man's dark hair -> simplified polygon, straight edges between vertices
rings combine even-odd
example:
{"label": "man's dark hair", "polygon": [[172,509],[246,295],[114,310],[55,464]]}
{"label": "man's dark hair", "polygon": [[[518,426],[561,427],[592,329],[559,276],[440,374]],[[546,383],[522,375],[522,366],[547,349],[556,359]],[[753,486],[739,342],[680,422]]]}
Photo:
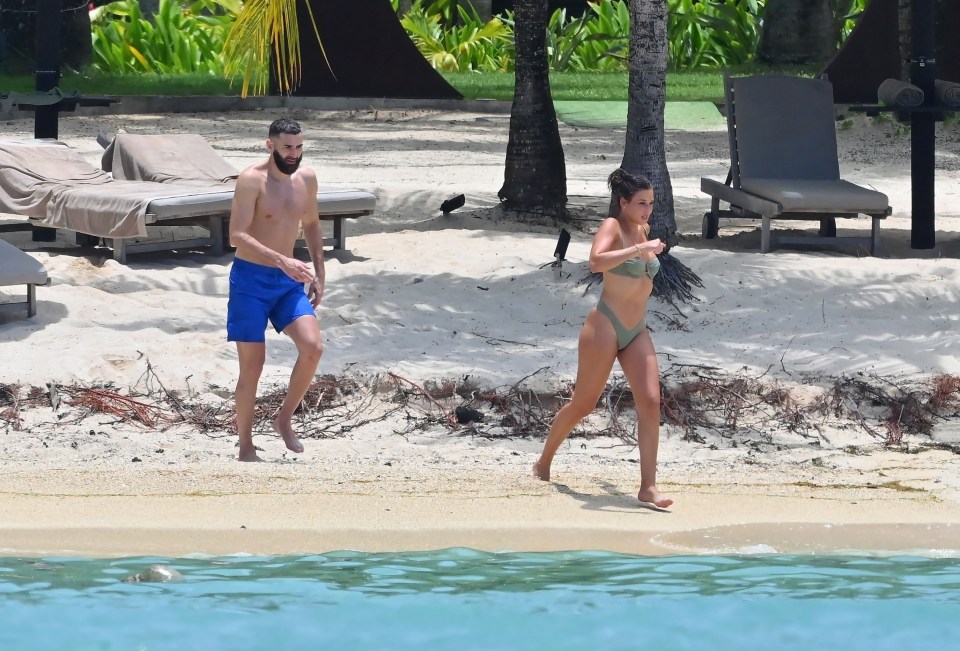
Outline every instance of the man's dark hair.
{"label": "man's dark hair", "polygon": [[290,118],[284,117],[272,122],[269,128],[268,137],[273,137],[282,134],[296,135],[301,133],[301,128],[298,122]]}

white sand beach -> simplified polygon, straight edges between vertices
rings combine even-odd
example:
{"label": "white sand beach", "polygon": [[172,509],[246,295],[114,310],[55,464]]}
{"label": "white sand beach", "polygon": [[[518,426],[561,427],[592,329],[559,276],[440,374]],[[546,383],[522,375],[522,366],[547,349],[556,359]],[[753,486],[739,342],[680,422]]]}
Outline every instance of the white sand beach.
{"label": "white sand beach", "polygon": [[[509,122],[507,115],[418,110],[298,111],[306,136],[306,160],[325,184],[365,188],[378,195],[377,213],[348,223],[348,251],[327,254],[327,291],[318,313],[326,344],[319,374],[355,381],[327,401],[322,421],[304,423],[306,452],[294,456],[267,430],[254,436],[266,464],[237,464],[234,436],[226,429],[175,421],[168,405],[153,427],[70,404],[79,387],[105,387],[142,396],[170,393],[209,407],[212,423],[228,418],[237,371],[235,348],[226,341],[224,326],[231,257],[193,251],[135,254],[122,266],[105,250],[80,249],[62,232],[57,243],[32,243],[28,231],[2,234],[46,265],[53,283],[39,289],[36,317],[0,313],[0,385],[23,391],[19,402],[0,392],[0,552],[15,555],[72,554],[82,555],[292,553],[337,549],[398,550],[462,546],[483,549],[597,549],[660,554],[747,551],[925,550],[960,556],[960,396],[954,391],[921,433],[910,431],[906,410],[890,419],[896,404],[929,406],[930,388],[938,376],[960,376],[960,123],[940,124],[937,139],[936,249],[910,249],[910,139],[897,122],[852,115],[838,129],[843,177],[888,194],[895,211],[882,227],[880,256],[850,249],[785,248],[761,255],[759,222],[722,220],[719,239],[703,240],[699,229],[710,198],[699,190],[701,176],[723,179],[729,162],[725,131],[669,131],[666,144],[682,241],[671,252],[704,281],[691,303],[652,302],[650,324],[665,387],[704,381],[718,393],[745,392],[732,412],[707,411],[708,423],[665,424],[661,430],[660,487],[677,500],[668,512],[651,512],[636,503],[637,451],[620,434],[632,428],[627,409],[614,427],[602,408],[560,449],[550,484],[530,475],[547,426],[517,436],[484,397],[491,393],[536,403],[567,391],[576,373],[577,334],[600,289],[585,282],[592,230],[607,206],[606,177],[622,158],[623,130],[561,126],[571,208],[578,221],[559,280],[549,266],[561,225],[503,213],[497,208]],[[60,139],[99,165],[98,133],[200,133],[238,169],[263,157],[269,111],[220,114],[60,116]],[[296,355],[292,343],[270,331],[261,393],[282,389]],[[464,402],[484,411],[484,422],[454,426],[444,416]],[[8,121],[3,137],[32,138],[33,121]],[[449,216],[440,215],[440,202],[463,192],[467,204]],[[864,219],[838,223],[841,232],[870,227]],[[62,400],[51,408],[50,385]],[[1,301],[20,288],[0,288]]]}

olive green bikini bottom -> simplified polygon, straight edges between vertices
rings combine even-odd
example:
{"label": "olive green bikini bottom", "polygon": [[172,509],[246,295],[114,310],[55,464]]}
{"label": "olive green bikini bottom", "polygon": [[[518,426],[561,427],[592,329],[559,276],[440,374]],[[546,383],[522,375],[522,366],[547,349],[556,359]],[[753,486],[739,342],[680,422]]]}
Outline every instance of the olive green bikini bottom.
{"label": "olive green bikini bottom", "polygon": [[627,329],[616,316],[610,308],[601,300],[597,303],[597,309],[609,319],[615,331],[617,339],[618,350],[622,350],[628,346],[634,339],[646,329],[645,316],[638,325],[631,329]]}

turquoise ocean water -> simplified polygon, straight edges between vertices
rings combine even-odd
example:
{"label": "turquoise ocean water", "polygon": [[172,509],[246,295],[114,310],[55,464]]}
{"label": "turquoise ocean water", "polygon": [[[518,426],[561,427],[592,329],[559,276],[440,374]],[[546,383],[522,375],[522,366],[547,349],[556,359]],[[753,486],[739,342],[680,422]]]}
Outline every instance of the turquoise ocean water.
{"label": "turquoise ocean water", "polygon": [[[180,650],[378,649],[413,650],[523,649],[556,651],[568,649],[745,650],[751,649],[868,651],[960,648],[960,558],[777,555],[640,557],[604,552],[534,553],[485,553],[462,548],[432,552],[379,554],[343,552],[298,557],[146,558],[112,559],[0,558],[0,650],[123,650],[127,651]],[[178,583],[127,583],[122,580],[156,563],[168,563],[185,577]]]}

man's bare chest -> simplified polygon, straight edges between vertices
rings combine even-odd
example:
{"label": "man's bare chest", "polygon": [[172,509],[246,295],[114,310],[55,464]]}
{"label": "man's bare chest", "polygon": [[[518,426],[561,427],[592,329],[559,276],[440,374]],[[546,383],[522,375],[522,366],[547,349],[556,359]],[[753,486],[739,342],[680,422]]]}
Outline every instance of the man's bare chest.
{"label": "man's bare chest", "polygon": [[290,220],[299,221],[304,214],[307,207],[307,203],[302,193],[287,190],[280,192],[262,192],[257,202],[255,217],[266,219],[282,221]]}

